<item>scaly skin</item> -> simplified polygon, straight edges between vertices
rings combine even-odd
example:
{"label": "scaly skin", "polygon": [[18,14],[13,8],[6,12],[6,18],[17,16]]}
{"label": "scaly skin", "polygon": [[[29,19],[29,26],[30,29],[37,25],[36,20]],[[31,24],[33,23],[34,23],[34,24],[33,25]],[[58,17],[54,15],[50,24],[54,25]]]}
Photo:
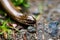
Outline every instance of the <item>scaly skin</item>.
{"label": "scaly skin", "polygon": [[18,22],[26,25],[32,25],[36,23],[36,19],[33,17],[29,15],[26,15],[22,13],[17,10],[16,9],[16,8],[11,1],[12,0],[0,0],[1,3],[4,8],[8,13],[9,16],[10,14],[11,18],[12,18]]}

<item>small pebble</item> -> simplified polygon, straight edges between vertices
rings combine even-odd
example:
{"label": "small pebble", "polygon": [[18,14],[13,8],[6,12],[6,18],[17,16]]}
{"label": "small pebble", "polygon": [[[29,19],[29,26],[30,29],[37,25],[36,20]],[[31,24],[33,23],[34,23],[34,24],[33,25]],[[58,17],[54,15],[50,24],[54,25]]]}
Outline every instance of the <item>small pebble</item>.
{"label": "small pebble", "polygon": [[47,40],[54,40],[50,38],[50,39]]}
{"label": "small pebble", "polygon": [[21,34],[25,34],[27,31],[28,30],[22,29],[19,31]]}
{"label": "small pebble", "polygon": [[34,27],[30,26],[28,28],[28,32],[32,33],[36,32],[36,29]]}
{"label": "small pebble", "polygon": [[14,28],[18,25],[16,24],[12,24]]}

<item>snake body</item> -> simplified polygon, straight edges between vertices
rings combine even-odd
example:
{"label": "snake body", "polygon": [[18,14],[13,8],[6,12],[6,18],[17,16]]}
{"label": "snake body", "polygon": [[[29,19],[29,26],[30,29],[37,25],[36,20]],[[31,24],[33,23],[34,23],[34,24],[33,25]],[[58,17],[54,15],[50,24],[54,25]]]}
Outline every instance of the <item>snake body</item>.
{"label": "snake body", "polygon": [[36,20],[33,16],[22,14],[20,11],[16,10],[16,8],[11,1],[12,0],[0,0],[1,3],[3,7],[8,13],[8,15],[10,15],[12,19],[16,20],[17,22],[27,25],[32,25],[36,23]]}

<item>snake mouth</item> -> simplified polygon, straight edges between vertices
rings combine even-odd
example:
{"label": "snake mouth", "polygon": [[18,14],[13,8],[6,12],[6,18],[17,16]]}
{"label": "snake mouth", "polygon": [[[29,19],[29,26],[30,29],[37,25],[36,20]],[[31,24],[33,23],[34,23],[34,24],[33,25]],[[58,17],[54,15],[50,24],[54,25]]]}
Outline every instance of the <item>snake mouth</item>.
{"label": "snake mouth", "polygon": [[36,21],[34,20],[24,20],[22,21],[19,22],[26,25],[32,25],[36,24]]}
{"label": "snake mouth", "polygon": [[36,20],[33,20],[27,19],[20,22],[23,24],[28,25],[32,25],[36,24]]}
{"label": "snake mouth", "polygon": [[32,25],[36,24],[36,21],[26,20],[22,21],[19,21],[19,23],[21,23],[25,25]]}
{"label": "snake mouth", "polygon": [[36,22],[36,20],[26,20],[26,23],[29,24],[35,24]]}

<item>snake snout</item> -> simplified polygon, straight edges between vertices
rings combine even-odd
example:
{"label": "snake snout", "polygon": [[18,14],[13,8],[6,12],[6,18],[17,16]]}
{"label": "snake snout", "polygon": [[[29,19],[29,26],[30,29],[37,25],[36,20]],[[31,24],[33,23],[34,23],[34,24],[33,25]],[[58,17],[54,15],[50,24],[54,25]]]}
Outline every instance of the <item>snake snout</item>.
{"label": "snake snout", "polygon": [[36,19],[34,17],[30,16],[28,16],[27,20],[26,20],[28,24],[35,24],[36,23]]}

